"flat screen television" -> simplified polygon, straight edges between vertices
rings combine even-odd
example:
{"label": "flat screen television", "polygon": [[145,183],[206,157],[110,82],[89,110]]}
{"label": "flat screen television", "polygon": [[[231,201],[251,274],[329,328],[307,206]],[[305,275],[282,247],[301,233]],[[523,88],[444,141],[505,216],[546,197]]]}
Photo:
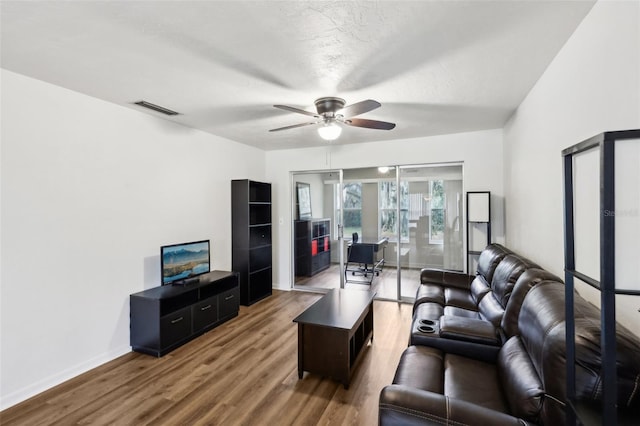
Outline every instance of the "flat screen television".
{"label": "flat screen television", "polygon": [[210,272],[210,241],[207,240],[193,242],[169,245],[161,247],[161,263],[162,285],[173,284],[185,284],[194,279],[194,277]]}

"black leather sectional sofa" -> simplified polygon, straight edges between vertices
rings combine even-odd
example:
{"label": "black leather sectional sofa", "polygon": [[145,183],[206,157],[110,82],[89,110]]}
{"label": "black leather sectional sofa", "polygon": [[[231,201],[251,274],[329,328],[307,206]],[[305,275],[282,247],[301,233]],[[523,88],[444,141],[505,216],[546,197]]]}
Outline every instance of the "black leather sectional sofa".
{"label": "black leather sectional sofa", "polygon": [[[565,423],[566,383],[564,303],[565,287],[560,279],[529,260],[496,243],[487,247],[480,256],[477,275],[473,277],[454,272],[426,269],[421,272],[421,285],[417,293],[409,346],[402,355],[392,384],[381,390],[379,405],[379,424],[384,425],[444,424],[463,425],[561,425]],[[601,403],[602,385],[600,342],[600,310],[576,294],[575,299],[576,331],[576,394],[578,400],[596,406]],[[618,406],[625,419],[640,419],[640,339],[618,324],[617,346],[618,362]]]}

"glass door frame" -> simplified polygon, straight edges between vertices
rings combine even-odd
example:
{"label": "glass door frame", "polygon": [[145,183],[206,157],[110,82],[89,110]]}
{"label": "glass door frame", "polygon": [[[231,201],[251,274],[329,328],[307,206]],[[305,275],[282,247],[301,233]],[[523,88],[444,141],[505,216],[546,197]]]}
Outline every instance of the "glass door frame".
{"label": "glass door frame", "polygon": [[[344,233],[344,190],[345,184],[344,179],[345,173],[352,170],[385,167],[395,172],[395,178],[389,181],[394,181],[397,189],[396,196],[395,214],[397,219],[395,260],[396,268],[396,291],[395,298],[376,296],[377,299],[401,302],[408,302],[407,297],[403,299],[402,292],[402,269],[401,265],[402,253],[401,249],[402,239],[402,227],[401,218],[402,206],[400,186],[403,181],[402,170],[419,167],[432,168],[452,166],[459,166],[461,173],[461,189],[464,194],[464,162],[456,162],[407,164],[400,164],[385,166],[365,166],[361,167],[295,171],[290,171],[291,217],[291,225],[290,245],[291,249],[290,266],[291,289],[303,290],[295,285],[295,220],[297,214],[296,207],[296,179],[303,175],[335,173],[338,177],[338,196],[333,192],[332,209],[332,219],[335,223],[331,232],[336,232],[335,239],[338,245],[339,254],[338,255],[340,279],[340,288],[345,289],[345,271],[346,255]],[[378,229],[380,226],[380,208],[378,204]],[[463,222],[460,230],[463,234],[467,232]],[[318,287],[308,287],[311,291],[321,289]],[[467,208],[462,200],[462,212]],[[463,267],[467,260],[463,260]]]}

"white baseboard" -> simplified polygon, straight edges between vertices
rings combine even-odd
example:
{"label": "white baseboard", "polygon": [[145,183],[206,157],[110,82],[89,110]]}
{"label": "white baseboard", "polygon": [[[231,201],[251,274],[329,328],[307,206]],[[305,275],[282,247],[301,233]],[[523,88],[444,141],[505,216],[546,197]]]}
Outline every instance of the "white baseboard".
{"label": "white baseboard", "polygon": [[131,352],[131,346],[125,346],[108,352],[57,373],[9,394],[0,396],[0,410],[3,410],[26,400],[36,395],[77,376],[101,365],[127,353]]}
{"label": "white baseboard", "polygon": [[278,284],[277,283],[273,283],[272,285],[272,289],[276,290],[287,291],[291,291],[291,287],[287,285],[286,287],[282,287]]}

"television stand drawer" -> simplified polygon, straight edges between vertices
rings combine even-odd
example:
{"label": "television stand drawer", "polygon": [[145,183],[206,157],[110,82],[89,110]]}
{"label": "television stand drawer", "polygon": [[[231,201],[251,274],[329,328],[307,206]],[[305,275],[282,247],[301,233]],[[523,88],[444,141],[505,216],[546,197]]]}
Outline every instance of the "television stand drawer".
{"label": "television stand drawer", "polygon": [[180,341],[189,337],[191,333],[191,307],[188,307],[165,316],[160,319],[160,326],[161,346],[164,347],[170,346]]}
{"label": "television stand drawer", "polygon": [[232,316],[237,316],[239,309],[239,303],[240,295],[239,286],[232,289],[224,292],[219,295],[220,317],[221,319]]}
{"label": "television stand drawer", "polygon": [[213,296],[203,301],[193,305],[193,329],[195,333],[217,322],[218,320],[218,296]]}

